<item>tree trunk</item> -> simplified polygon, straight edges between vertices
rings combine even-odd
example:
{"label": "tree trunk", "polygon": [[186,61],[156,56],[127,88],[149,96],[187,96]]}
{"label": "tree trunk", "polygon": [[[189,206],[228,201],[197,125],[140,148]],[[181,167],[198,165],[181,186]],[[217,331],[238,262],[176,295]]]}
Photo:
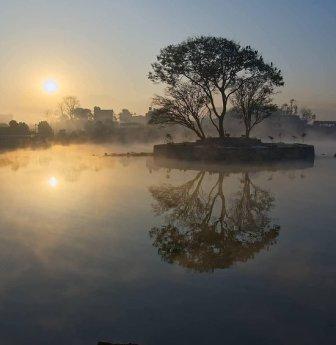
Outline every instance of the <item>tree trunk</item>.
{"label": "tree trunk", "polygon": [[250,137],[250,133],[251,129],[250,127],[246,126],[245,131],[245,137],[248,138]]}
{"label": "tree trunk", "polygon": [[220,116],[218,120],[218,128],[219,136],[220,138],[224,138],[225,137],[224,128],[223,121],[224,123],[224,116]]}
{"label": "tree trunk", "polygon": [[248,112],[244,114],[245,131],[245,135],[248,139],[250,137],[250,133],[252,128],[251,121],[251,114]]}
{"label": "tree trunk", "polygon": [[203,139],[207,136],[205,134],[202,126],[201,123],[198,118],[195,118],[196,123],[199,131],[201,135],[200,138]]}
{"label": "tree trunk", "polygon": [[226,112],[227,105],[227,101],[226,97],[224,93],[222,93],[222,97],[223,107],[220,117],[218,119],[218,129],[220,139],[225,137],[224,124],[224,119]]}
{"label": "tree trunk", "polygon": [[201,132],[194,128],[186,127],[188,128],[194,131],[194,132],[200,139],[204,139],[205,137],[204,133]]}

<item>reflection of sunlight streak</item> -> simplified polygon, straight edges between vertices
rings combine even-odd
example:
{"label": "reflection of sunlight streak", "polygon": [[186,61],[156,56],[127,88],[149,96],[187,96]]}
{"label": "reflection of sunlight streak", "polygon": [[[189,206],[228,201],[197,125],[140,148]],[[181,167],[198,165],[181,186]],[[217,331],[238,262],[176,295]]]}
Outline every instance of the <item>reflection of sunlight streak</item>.
{"label": "reflection of sunlight streak", "polygon": [[53,176],[54,177],[52,177],[48,180],[48,184],[53,188],[56,188],[57,187],[59,183],[58,179]]}

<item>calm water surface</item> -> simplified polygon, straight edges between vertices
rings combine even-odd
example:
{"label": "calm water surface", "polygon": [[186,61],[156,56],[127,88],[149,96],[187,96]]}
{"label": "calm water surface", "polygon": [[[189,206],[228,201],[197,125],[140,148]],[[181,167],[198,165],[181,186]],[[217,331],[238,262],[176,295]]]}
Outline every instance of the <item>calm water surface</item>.
{"label": "calm water surface", "polygon": [[47,150],[6,152],[0,155],[0,344],[95,345],[99,339],[120,342],[136,342],[142,345],[175,344],[336,344],[336,232],[335,181],[336,159],[319,157],[313,166],[296,165],[272,167],[175,166],[161,167],[150,158],[114,158],[102,156],[107,148],[91,146],[55,147]]}

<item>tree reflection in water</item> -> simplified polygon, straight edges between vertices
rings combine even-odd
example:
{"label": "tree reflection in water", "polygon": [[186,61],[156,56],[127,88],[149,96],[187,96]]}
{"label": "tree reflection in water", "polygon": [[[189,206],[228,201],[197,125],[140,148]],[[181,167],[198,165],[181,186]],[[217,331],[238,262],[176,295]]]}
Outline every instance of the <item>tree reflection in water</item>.
{"label": "tree reflection in water", "polygon": [[223,182],[225,176],[223,172],[219,172],[215,183],[211,187],[203,188],[206,171],[200,171],[193,179],[179,186],[175,186],[166,184],[150,187],[150,192],[155,200],[153,207],[156,215],[165,215],[165,224],[159,227],[153,227],[150,231],[150,236],[153,241],[153,245],[158,248],[158,252],[164,260],[170,263],[177,263],[182,266],[200,272],[213,271],[220,268],[228,268],[236,262],[244,262],[253,258],[255,254],[262,250],[268,248],[276,242],[280,227],[274,224],[269,214],[275,200],[269,192],[260,188],[253,183],[248,173],[243,173],[239,190],[228,202],[224,193]]}

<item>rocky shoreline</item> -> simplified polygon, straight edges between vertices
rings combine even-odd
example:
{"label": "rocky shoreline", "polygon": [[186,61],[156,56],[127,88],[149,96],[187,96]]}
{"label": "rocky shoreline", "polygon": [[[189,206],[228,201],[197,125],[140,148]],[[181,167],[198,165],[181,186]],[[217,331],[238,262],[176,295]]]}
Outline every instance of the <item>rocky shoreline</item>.
{"label": "rocky shoreline", "polygon": [[210,138],[209,139],[193,142],[173,143],[154,145],[153,155],[156,159],[157,157],[175,159],[194,161],[213,162],[261,162],[293,160],[314,160],[315,154],[315,150],[313,145],[302,144],[298,143],[291,144],[283,143],[264,143],[257,139],[241,138],[226,138],[222,139]]}

